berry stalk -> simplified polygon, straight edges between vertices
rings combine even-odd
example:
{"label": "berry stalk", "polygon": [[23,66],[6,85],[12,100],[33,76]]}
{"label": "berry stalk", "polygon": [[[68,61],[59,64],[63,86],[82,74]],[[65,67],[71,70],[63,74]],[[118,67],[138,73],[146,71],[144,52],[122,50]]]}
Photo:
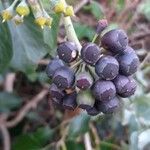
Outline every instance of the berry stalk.
{"label": "berry stalk", "polygon": [[[63,20],[66,32],[66,33],[68,40],[75,43],[79,52],[80,52],[80,51],[82,47],[78,39],[75,31],[70,17],[64,17],[63,15]],[[62,0],[64,3],[66,6],[66,1],[64,0]]]}

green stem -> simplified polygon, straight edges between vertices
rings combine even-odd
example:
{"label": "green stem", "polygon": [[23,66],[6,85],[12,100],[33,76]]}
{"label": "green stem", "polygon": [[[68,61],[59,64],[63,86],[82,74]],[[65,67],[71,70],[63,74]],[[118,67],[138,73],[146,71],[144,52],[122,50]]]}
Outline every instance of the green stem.
{"label": "green stem", "polygon": [[[66,33],[68,40],[75,43],[79,52],[80,52],[80,51],[82,47],[78,39],[75,31],[70,17],[64,17],[63,15],[63,20],[66,32]],[[67,5],[65,0],[61,0],[63,1],[65,5]]]}
{"label": "green stem", "polygon": [[92,42],[93,44],[96,40],[98,36],[98,34],[96,33],[93,38]]}
{"label": "green stem", "polygon": [[80,59],[80,60],[71,66],[71,68],[75,68],[76,67],[84,61]]}
{"label": "green stem", "polygon": [[103,141],[102,142],[101,140],[100,145],[106,146],[112,148],[116,150],[121,150],[121,147],[117,145]]}
{"label": "green stem", "polygon": [[16,5],[19,0],[14,0],[14,2],[10,5],[13,7]]}

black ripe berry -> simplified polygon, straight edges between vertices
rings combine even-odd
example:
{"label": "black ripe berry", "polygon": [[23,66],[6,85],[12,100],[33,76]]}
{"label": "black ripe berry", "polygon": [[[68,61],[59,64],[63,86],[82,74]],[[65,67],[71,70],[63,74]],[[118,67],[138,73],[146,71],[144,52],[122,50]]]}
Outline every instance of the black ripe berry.
{"label": "black ripe berry", "polygon": [[58,58],[55,58],[51,61],[50,61],[46,68],[46,72],[49,78],[50,77],[51,78],[54,74],[57,69],[63,66],[64,66],[63,62],[61,62],[63,61]]}
{"label": "black ripe berry", "polygon": [[100,113],[98,109],[96,108],[98,107],[92,106],[94,107],[90,107],[87,109],[86,110],[89,115],[94,116],[98,115]]}
{"label": "black ripe berry", "polygon": [[139,59],[137,55],[135,54],[137,53],[132,53],[126,52],[123,54],[121,54],[117,56],[117,59],[119,63],[120,67],[120,73],[127,76],[134,74],[136,72],[139,65]]}
{"label": "black ripe berry", "polygon": [[73,93],[66,95],[63,99],[63,107],[70,110],[74,110],[77,106],[77,100],[76,102],[77,94],[78,93],[74,92]]}
{"label": "black ripe berry", "polygon": [[122,97],[127,98],[125,97],[129,97],[135,93],[136,89],[136,84],[135,80],[131,77],[127,77],[122,75],[118,75],[114,80],[114,83],[116,87],[117,94]]}
{"label": "black ripe berry", "polygon": [[91,86],[93,82],[93,80],[90,74],[86,72],[82,72],[78,74],[76,78],[76,85],[79,89],[84,90],[89,89]]}
{"label": "black ripe berry", "polygon": [[50,95],[53,101],[58,104],[62,104],[62,100],[65,94],[64,92],[59,89],[58,88],[55,84],[51,84],[50,89],[49,88]]}
{"label": "black ripe berry", "polygon": [[124,51],[128,43],[128,38],[126,34],[123,30],[117,29],[113,29],[115,30],[112,30],[103,35],[102,40],[101,38],[101,43],[104,48],[113,52],[114,53],[120,53]]}
{"label": "black ripe berry", "polygon": [[81,50],[81,57],[87,64],[91,65],[95,65],[95,64],[98,60],[100,57],[100,53],[101,55],[100,49],[96,44],[92,43],[88,43],[84,45]]}
{"label": "black ripe berry", "polygon": [[95,71],[99,77],[100,77],[106,80],[111,80],[115,78],[118,74],[119,70],[119,64],[117,60],[113,57],[108,55],[109,56],[104,56],[99,59],[95,66]]}
{"label": "black ripe berry", "polygon": [[134,53],[135,55],[135,50],[129,46],[127,46],[123,53],[124,54],[129,54]]}
{"label": "black ripe berry", "polygon": [[72,87],[74,83],[75,79],[75,75],[74,73],[70,68],[66,67],[62,67],[58,69],[57,69],[53,77],[53,83],[54,83],[56,84],[58,88],[62,89],[66,89]]}
{"label": "black ripe berry", "polygon": [[102,101],[107,101],[113,98],[114,96],[115,98],[116,93],[116,89],[114,84],[112,83],[114,82],[102,80],[97,80],[92,87],[92,92],[95,98],[96,99]]}
{"label": "black ripe berry", "polygon": [[78,55],[78,51],[76,45],[74,43],[67,41],[62,43],[58,46],[58,47],[57,51],[59,58],[63,60],[64,62],[69,63],[73,62],[77,57]]}
{"label": "black ripe berry", "polygon": [[119,100],[117,97],[115,97],[107,101],[99,101],[95,102],[97,103],[97,109],[101,112],[106,113],[104,114],[109,114],[113,113],[117,110],[120,105]]}

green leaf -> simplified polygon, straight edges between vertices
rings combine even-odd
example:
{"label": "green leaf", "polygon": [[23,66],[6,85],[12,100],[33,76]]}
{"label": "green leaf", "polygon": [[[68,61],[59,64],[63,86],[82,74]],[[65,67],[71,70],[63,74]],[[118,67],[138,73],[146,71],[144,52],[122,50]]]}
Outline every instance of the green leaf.
{"label": "green leaf", "polygon": [[82,113],[78,116],[77,116],[74,118],[72,120],[69,127],[69,133],[68,137],[69,139],[73,139],[77,137],[82,134],[83,134],[88,131],[89,127],[89,122],[90,118],[87,114],[83,113]]}
{"label": "green leaf", "polygon": [[59,29],[60,15],[54,14],[50,16],[54,17],[53,18],[53,23],[51,29],[47,28],[44,28],[44,32],[43,33],[44,37],[44,41],[50,48],[50,52],[49,50],[50,55],[54,56],[56,54],[57,42],[57,37]]}
{"label": "green leaf", "polygon": [[142,119],[144,123],[146,123],[150,124],[150,114],[149,116],[150,112],[150,108],[149,110],[150,106],[150,95],[142,95],[140,96],[135,98],[134,102],[137,116]]}
{"label": "green leaf", "polygon": [[84,145],[80,143],[76,143],[72,140],[70,140],[66,142],[67,149],[70,150],[84,150],[85,148],[85,146]]}
{"label": "green leaf", "polygon": [[44,43],[43,36],[43,32],[41,28],[39,27],[33,22],[34,18],[30,16],[26,18],[23,24],[19,26],[15,26],[12,22],[9,23],[9,27],[11,34],[13,46],[13,57],[11,63],[11,65],[14,69],[25,72],[25,73],[29,73],[33,72],[36,68],[37,66],[37,62],[44,56],[49,52],[48,46],[45,44]]}
{"label": "green leaf", "polygon": [[12,45],[9,31],[6,23],[4,24],[0,23],[0,72],[4,71],[4,68],[5,70],[11,60],[13,54],[12,49]]}
{"label": "green leaf", "polygon": [[85,10],[91,11],[91,12],[98,21],[101,17],[102,19],[104,15],[102,9],[102,8],[100,4],[101,3],[99,3],[95,1],[91,1],[90,5],[84,7]]}
{"label": "green leaf", "polygon": [[79,39],[79,40],[83,38],[87,38],[90,42],[92,40],[95,34],[95,30],[92,28],[86,25],[84,25],[80,23],[74,23],[74,27],[76,32]]}
{"label": "green leaf", "polygon": [[140,5],[139,4],[139,8],[137,10],[142,14],[144,14],[147,19],[150,20],[150,1],[148,0],[144,2]]}
{"label": "green leaf", "polygon": [[4,92],[0,92],[0,112],[9,112],[10,110],[20,106],[20,105],[22,102],[21,98],[13,94]]}
{"label": "green leaf", "polygon": [[22,135],[16,138],[13,144],[13,148],[11,149],[16,150],[37,150],[43,147],[46,142],[52,139],[53,135],[54,135],[54,131],[47,126],[48,127],[39,128],[36,132],[25,134]]}

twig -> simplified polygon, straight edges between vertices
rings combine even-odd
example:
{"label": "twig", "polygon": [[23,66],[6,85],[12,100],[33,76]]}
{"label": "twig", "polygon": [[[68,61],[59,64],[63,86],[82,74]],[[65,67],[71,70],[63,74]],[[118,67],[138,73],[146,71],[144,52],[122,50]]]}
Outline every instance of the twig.
{"label": "twig", "polygon": [[10,140],[10,136],[7,128],[3,123],[1,123],[0,128],[3,138],[3,145],[4,149],[2,150],[10,150],[11,144]]}
{"label": "twig", "polygon": [[85,133],[84,137],[84,141],[85,149],[88,150],[93,150],[91,143],[90,137],[89,133]]}
{"label": "twig", "polygon": [[94,137],[94,140],[96,145],[96,149],[99,149],[100,141],[100,139],[97,133],[97,131],[93,124],[91,123],[90,122],[90,127]]}
{"label": "twig", "polygon": [[22,108],[21,109],[16,117],[9,121],[5,122],[6,127],[11,128],[17,125],[25,116],[32,108],[36,108],[37,104],[41,101],[42,101],[45,96],[47,95],[48,91],[48,89],[44,89],[31,100]]}
{"label": "twig", "polygon": [[39,60],[37,64],[42,65],[48,65],[48,64],[50,60],[48,59],[43,59]]}
{"label": "twig", "polygon": [[13,87],[16,76],[16,74],[14,73],[11,73],[7,74],[7,75],[5,79],[4,87],[5,91],[9,92],[13,92]]}
{"label": "twig", "polygon": [[150,60],[150,53],[148,53],[146,57],[144,59],[139,68],[142,69],[143,69],[145,65],[148,60],[149,58]]}

